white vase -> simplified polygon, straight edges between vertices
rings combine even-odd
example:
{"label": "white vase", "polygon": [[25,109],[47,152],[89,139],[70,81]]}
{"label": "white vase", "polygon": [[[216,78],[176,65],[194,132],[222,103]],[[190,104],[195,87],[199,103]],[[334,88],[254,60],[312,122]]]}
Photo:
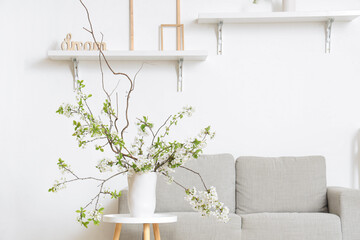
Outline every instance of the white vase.
{"label": "white vase", "polygon": [[141,174],[139,173],[133,174],[128,176],[128,205],[131,217],[150,217],[154,215],[156,204],[156,191],[157,173],[152,172],[150,173],[145,173]]}
{"label": "white vase", "polygon": [[283,11],[296,11],[296,0],[283,0]]}

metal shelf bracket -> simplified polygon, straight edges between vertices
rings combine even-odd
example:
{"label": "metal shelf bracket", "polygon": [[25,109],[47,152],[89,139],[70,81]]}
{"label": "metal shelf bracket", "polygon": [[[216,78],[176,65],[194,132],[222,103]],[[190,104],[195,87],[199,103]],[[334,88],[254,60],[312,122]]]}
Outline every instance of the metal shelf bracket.
{"label": "metal shelf bracket", "polygon": [[183,58],[180,58],[178,61],[178,75],[177,86],[177,90],[178,92],[182,92],[183,76]]}
{"label": "metal shelf bracket", "polygon": [[217,53],[218,55],[222,55],[222,49],[223,41],[222,37],[223,27],[223,21],[220,21],[218,24],[218,37],[217,41],[218,39]]}
{"label": "metal shelf bracket", "polygon": [[334,18],[329,18],[327,22],[326,33],[326,42],[325,51],[326,53],[330,53],[331,47],[331,35],[332,25],[334,21]]}
{"label": "metal shelf bracket", "polygon": [[77,58],[73,58],[72,60],[73,64],[73,90],[75,91],[77,87],[77,83],[79,79],[79,73],[78,75],[79,70],[78,65],[79,62]]}

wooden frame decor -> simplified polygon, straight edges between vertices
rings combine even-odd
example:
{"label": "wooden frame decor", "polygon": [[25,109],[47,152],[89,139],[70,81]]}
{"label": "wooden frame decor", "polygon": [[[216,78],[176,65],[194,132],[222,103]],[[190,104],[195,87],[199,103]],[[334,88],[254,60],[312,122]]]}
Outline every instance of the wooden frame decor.
{"label": "wooden frame decor", "polygon": [[176,24],[161,24],[160,28],[161,34],[161,51],[163,51],[163,28],[166,27],[176,27],[177,43],[177,51],[184,50],[184,26],[185,25],[181,24],[180,13],[180,0],[176,0],[176,12],[177,10],[176,17]]}
{"label": "wooden frame decor", "polygon": [[[166,27],[176,27],[177,29],[177,38],[178,43],[177,46],[177,50],[184,50],[184,25],[182,24],[161,24],[160,28],[161,34],[161,51],[163,51],[163,28]],[[181,34],[181,42],[179,39]],[[180,31],[180,35],[178,35],[179,34],[178,32]],[[180,47],[179,45],[180,43]]]}

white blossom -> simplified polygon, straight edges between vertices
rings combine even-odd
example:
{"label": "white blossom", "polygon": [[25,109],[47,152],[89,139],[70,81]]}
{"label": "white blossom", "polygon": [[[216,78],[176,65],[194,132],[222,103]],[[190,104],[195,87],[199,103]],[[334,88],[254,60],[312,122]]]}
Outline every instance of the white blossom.
{"label": "white blossom", "polygon": [[175,170],[170,168],[164,167],[163,167],[158,171],[162,173],[165,178],[167,183],[170,184],[172,184],[174,180],[174,178],[171,174],[170,176],[170,172],[175,172]]}
{"label": "white blossom", "polygon": [[208,190],[203,191],[199,191],[194,187],[191,189],[186,190],[185,200],[189,202],[193,209],[201,213],[202,216],[214,216],[220,221],[225,222],[225,223],[229,221],[229,208],[225,207],[223,203],[218,200],[218,196],[215,187],[211,186]]}
{"label": "white blossom", "polygon": [[96,221],[101,221],[101,217],[102,217],[101,213],[97,210],[92,210],[94,211],[90,211],[88,214],[88,218],[91,219],[95,220]]}
{"label": "white blossom", "polygon": [[120,165],[116,165],[118,166],[117,169],[118,172],[123,172],[127,170],[127,168],[123,166],[122,166],[119,164]]}
{"label": "white blossom", "polygon": [[149,158],[145,155],[140,155],[139,157],[138,155],[138,160],[136,162],[137,168],[140,169],[146,169],[141,171],[147,173],[148,172],[153,171],[153,170],[155,166],[153,159]]}
{"label": "white blossom", "polygon": [[68,171],[67,169],[70,169],[71,166],[70,165],[66,165],[66,169],[64,166],[65,165],[58,165],[58,167],[61,172],[62,175],[63,173],[63,175],[69,172]]}
{"label": "white blossom", "polygon": [[195,109],[194,108],[190,106],[187,106],[183,108],[184,113],[189,117],[193,116],[192,115],[195,111]]}
{"label": "white blossom", "polygon": [[59,180],[55,180],[55,182],[52,189],[53,189],[53,192],[58,192],[58,191],[66,188],[65,181],[66,183],[66,178],[63,177]]}
{"label": "white blossom", "polygon": [[63,115],[69,118],[70,117],[72,116],[72,109],[75,109],[75,106],[68,104],[67,104],[63,106]]}
{"label": "white blossom", "polygon": [[145,137],[149,135],[149,134],[146,130],[146,128],[144,131],[139,128],[138,131],[138,136],[143,137]]}
{"label": "white blossom", "polygon": [[98,168],[101,173],[106,172],[111,172],[113,170],[112,167],[113,162],[109,159],[105,158],[101,160],[100,160],[96,166],[96,168]]}
{"label": "white blossom", "polygon": [[127,171],[127,176],[131,176],[135,174],[136,173],[134,169],[133,168],[129,168],[128,173]]}

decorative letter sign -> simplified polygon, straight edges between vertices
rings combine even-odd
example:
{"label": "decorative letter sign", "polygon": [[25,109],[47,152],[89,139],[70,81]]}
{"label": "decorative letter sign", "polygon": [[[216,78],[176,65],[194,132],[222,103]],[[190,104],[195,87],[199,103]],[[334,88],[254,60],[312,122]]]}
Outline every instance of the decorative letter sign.
{"label": "decorative letter sign", "polygon": [[94,51],[98,50],[98,45],[100,45],[102,51],[106,51],[106,42],[98,43],[88,41],[84,43],[82,42],[77,42],[71,41],[72,36],[71,33],[68,33],[66,37],[62,43],[61,44],[61,49],[64,50],[68,50],[77,51],[81,50],[90,51]]}

